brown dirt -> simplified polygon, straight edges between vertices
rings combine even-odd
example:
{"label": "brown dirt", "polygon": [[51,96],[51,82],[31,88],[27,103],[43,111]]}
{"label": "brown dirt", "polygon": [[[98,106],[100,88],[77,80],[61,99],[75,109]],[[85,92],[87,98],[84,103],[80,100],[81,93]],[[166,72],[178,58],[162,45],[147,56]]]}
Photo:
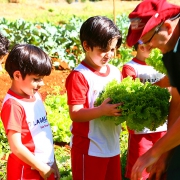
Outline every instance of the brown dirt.
{"label": "brown dirt", "polygon": [[[64,94],[66,92],[65,87],[65,82],[66,78],[70,72],[70,70],[52,70],[50,76],[48,76],[44,77],[44,81],[45,85],[39,90],[44,100],[47,94],[52,93],[53,93],[53,87],[56,86],[60,86],[60,94]],[[0,108],[2,104],[2,102],[7,91],[10,87],[11,83],[11,81],[8,74],[5,72],[1,72],[0,75],[0,82],[1,86],[0,91]]]}

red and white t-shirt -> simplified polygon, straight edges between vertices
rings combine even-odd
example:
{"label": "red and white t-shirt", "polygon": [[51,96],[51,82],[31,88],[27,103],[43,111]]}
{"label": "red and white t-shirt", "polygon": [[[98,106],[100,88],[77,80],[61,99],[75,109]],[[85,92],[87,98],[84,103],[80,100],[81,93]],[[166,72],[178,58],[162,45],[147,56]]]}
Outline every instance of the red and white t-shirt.
{"label": "red and white t-shirt", "polygon": [[[164,77],[165,75],[156,71],[152,66],[148,66],[145,62],[141,61],[136,58],[134,58],[134,59],[127,63],[123,65],[122,72],[123,79],[124,78],[128,77],[126,76],[131,76],[133,79],[138,78],[139,78],[142,83],[149,82],[153,84],[154,83],[158,81]],[[164,125],[157,128],[156,131],[151,131],[147,128],[144,128],[144,130],[139,132],[129,131],[131,133],[141,134],[148,133],[164,131],[168,130],[167,129],[167,123],[164,124]]]}
{"label": "red and white t-shirt", "polygon": [[[44,105],[40,96],[39,93],[35,93],[34,98],[30,99],[26,99],[19,96],[13,92],[14,91],[9,90],[4,99],[2,108],[1,113],[1,118],[3,122],[6,134],[7,134],[9,130],[13,130],[18,132],[21,133],[22,144],[28,148],[38,159],[47,164],[51,166],[54,162],[54,154],[53,141],[52,132],[50,126],[48,122]],[[16,158],[19,162],[23,163],[20,159]],[[16,155],[12,154],[10,154],[14,156]]]}
{"label": "red and white t-shirt", "polygon": [[[119,141],[120,129],[120,125],[116,126],[114,122],[108,121],[103,121],[99,119],[95,119],[88,122],[73,122],[71,128],[72,135],[71,142],[71,147],[83,153],[94,156],[101,157],[111,157],[120,154]],[[66,86],[68,97],[68,105],[74,105],[83,104],[85,108],[93,108],[95,100],[102,91],[106,84],[114,79],[120,82],[122,78],[121,73],[119,69],[112,65],[107,65],[107,69],[106,73],[101,73],[96,71],[89,67],[82,61],[75,70],[71,72],[66,81]]]}

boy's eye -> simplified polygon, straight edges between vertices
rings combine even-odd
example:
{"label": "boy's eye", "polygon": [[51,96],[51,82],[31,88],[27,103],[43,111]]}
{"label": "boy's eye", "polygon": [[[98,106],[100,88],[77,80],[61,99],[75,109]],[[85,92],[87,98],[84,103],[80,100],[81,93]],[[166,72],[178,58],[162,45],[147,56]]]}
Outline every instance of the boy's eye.
{"label": "boy's eye", "polygon": [[108,49],[101,49],[102,52],[108,52]]}
{"label": "boy's eye", "polygon": [[41,78],[34,78],[33,80],[36,82],[38,82],[42,80]]}
{"label": "boy's eye", "polygon": [[111,52],[109,51],[114,52],[115,50],[115,48],[110,49],[106,48],[107,49],[100,49],[101,51],[106,53],[107,52]]}
{"label": "boy's eye", "polygon": [[102,52],[107,52],[108,50],[104,48],[100,48],[98,49]]}

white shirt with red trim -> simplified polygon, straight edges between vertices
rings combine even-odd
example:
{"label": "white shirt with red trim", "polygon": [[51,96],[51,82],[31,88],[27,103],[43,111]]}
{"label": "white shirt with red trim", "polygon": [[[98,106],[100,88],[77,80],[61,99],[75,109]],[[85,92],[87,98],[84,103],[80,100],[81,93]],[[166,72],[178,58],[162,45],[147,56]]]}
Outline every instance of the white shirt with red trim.
{"label": "white shirt with red trim", "polygon": [[21,133],[21,137],[23,145],[27,147],[39,160],[51,166],[54,162],[54,154],[53,141],[52,132],[50,126],[48,122],[44,105],[40,96],[39,93],[35,93],[34,98],[30,99],[25,99],[19,96],[10,90],[9,90],[7,94],[4,99],[1,114],[1,118],[3,122],[6,134],[7,134],[9,130],[13,130],[18,132]]}
{"label": "white shirt with red trim", "polygon": [[[119,140],[120,130],[121,129],[120,125],[116,126],[113,122],[109,121],[103,121],[100,119],[96,119],[86,122],[73,122],[71,128],[72,136],[71,143],[71,147],[83,153],[94,156],[101,157],[111,157],[120,154]],[[115,79],[120,82],[122,78],[121,73],[119,69],[112,65],[107,65],[107,69],[106,73],[100,73],[88,67],[83,61],[75,70],[71,72],[66,81],[66,85],[68,97],[68,105],[74,105],[83,104],[85,108],[94,108],[94,103],[99,94],[102,92],[107,83]]]}
{"label": "white shirt with red trim", "polygon": [[[130,76],[134,78],[132,79],[139,78],[142,83],[149,82],[153,84],[154,83],[158,81],[164,77],[165,75],[156,71],[152,66],[148,66],[145,62],[141,61],[136,58],[134,58],[134,59],[127,63],[123,65],[122,74],[123,78],[127,78],[125,77]],[[156,132],[166,131],[167,129],[167,121],[165,124],[157,128],[156,131],[151,131],[147,128],[144,128],[142,131],[138,132],[130,130],[129,132],[132,133],[138,134],[142,134]]]}

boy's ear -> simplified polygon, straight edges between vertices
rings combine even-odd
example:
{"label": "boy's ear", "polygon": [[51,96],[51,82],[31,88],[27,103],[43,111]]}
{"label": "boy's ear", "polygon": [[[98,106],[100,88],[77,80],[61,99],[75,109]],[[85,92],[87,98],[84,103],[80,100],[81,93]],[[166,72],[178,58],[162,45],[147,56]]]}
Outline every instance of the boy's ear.
{"label": "boy's ear", "polygon": [[90,49],[89,44],[88,46],[87,41],[83,41],[83,47],[85,51],[89,51]]}
{"label": "boy's ear", "polygon": [[139,44],[138,48],[142,51],[144,52],[145,50],[145,46],[140,44]]}
{"label": "boy's ear", "polygon": [[15,71],[13,74],[14,81],[15,80],[20,80],[18,79],[22,78],[22,76],[20,72],[21,71]]}

